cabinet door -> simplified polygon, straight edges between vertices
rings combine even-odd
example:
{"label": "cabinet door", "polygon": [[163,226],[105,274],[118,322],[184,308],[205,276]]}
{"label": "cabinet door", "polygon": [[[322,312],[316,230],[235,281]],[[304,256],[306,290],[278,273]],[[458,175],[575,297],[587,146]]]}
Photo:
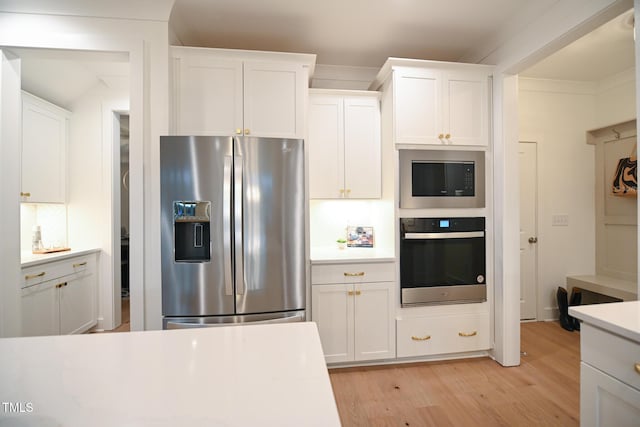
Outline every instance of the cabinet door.
{"label": "cabinet door", "polygon": [[241,61],[218,59],[205,52],[200,53],[176,51],[175,56],[176,63],[174,80],[178,83],[174,87],[176,130],[178,135],[208,135],[231,136],[242,132],[243,124],[242,114],[243,74]]}
{"label": "cabinet door", "polygon": [[95,301],[95,275],[86,275],[82,277],[67,280],[60,289],[60,334],[71,334],[84,332],[96,324]]}
{"label": "cabinet door", "polygon": [[59,283],[55,281],[49,281],[22,289],[22,296],[21,300],[22,308],[22,336],[34,336],[55,335],[59,334],[59,314],[58,291],[56,287]]}
{"label": "cabinet door", "polygon": [[411,70],[395,70],[393,79],[394,85],[394,113],[395,143],[408,144],[442,144],[441,139],[437,137],[443,132],[440,102],[442,81],[440,72],[432,70],[409,69]]}
{"label": "cabinet door", "polygon": [[395,358],[395,332],[394,309],[394,283],[369,283],[355,285],[355,318],[354,322],[355,338],[355,360],[367,360],[391,358]]}
{"label": "cabinet door", "polygon": [[277,63],[245,61],[244,66],[244,125],[245,135],[264,137],[291,138],[304,138],[304,121],[306,94],[308,90],[307,73],[305,68],[299,64]]}
{"label": "cabinet door", "polygon": [[31,194],[25,201],[32,202],[48,202],[65,203],[66,183],[65,179],[66,161],[67,117],[61,109],[23,92],[22,135],[22,173],[21,192]]}
{"label": "cabinet door", "polygon": [[345,149],[344,160],[345,190],[347,198],[381,198],[381,161],[380,116],[379,102],[377,98],[365,97],[346,97],[344,101],[344,143]]}
{"label": "cabinet door", "polygon": [[317,324],[326,362],[330,363],[350,361],[354,360],[354,304],[353,285],[339,284],[337,285],[318,285],[312,286],[312,318]]}
{"label": "cabinet door", "polygon": [[488,145],[488,77],[485,73],[473,72],[461,72],[448,72],[443,80],[443,95],[442,99],[443,113],[443,132],[447,135],[446,142],[450,144],[461,145]]}
{"label": "cabinet door", "polygon": [[640,419],[640,391],[608,375],[586,363],[582,362],[581,368],[580,415],[580,424],[584,427],[604,427],[608,426],[625,427],[637,426]]}
{"label": "cabinet door", "polygon": [[340,191],[345,188],[343,180],[344,172],[344,118],[342,97],[326,95],[311,95],[309,105],[308,135],[309,171],[309,185],[310,199],[334,199],[342,196]]}

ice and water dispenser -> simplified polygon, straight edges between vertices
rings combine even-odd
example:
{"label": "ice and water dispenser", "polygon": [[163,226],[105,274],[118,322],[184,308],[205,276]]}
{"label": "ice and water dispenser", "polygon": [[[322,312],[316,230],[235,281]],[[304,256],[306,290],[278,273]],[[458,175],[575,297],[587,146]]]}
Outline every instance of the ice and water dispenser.
{"label": "ice and water dispenser", "polygon": [[211,211],[211,203],[208,201],[176,201],[174,204],[174,250],[175,262],[189,262],[194,263],[203,262],[207,262],[211,260],[210,217]]}

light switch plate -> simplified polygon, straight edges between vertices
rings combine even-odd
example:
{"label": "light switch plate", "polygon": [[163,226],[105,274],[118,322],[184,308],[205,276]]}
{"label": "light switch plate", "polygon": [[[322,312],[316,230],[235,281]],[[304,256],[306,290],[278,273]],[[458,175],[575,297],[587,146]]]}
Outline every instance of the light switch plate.
{"label": "light switch plate", "polygon": [[568,226],[569,224],[569,218],[567,214],[560,214],[556,215],[552,215],[552,226]]}

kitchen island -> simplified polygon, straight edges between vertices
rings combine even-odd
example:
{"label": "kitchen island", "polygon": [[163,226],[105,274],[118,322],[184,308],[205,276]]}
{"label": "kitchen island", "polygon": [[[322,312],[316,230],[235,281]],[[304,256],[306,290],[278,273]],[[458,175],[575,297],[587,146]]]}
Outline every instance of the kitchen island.
{"label": "kitchen island", "polygon": [[232,326],[181,330],[1,339],[0,348],[0,426],[18,425],[25,426],[218,426],[339,426],[340,422],[315,323],[308,323]]}
{"label": "kitchen island", "polygon": [[580,426],[637,426],[640,419],[640,301],[625,302],[569,307],[569,314],[581,320],[580,415]]}

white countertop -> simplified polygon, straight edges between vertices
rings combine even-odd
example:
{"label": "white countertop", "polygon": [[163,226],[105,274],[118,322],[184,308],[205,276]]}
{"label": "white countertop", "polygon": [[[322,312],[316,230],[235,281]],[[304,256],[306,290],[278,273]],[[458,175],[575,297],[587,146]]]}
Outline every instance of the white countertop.
{"label": "white countertop", "polygon": [[23,268],[37,265],[49,262],[61,260],[72,257],[100,251],[98,248],[91,248],[87,249],[72,249],[68,251],[57,252],[48,254],[34,254],[30,251],[21,251],[21,267]]}
{"label": "white countertop", "polygon": [[0,425],[43,426],[270,426],[339,426],[340,422],[315,322],[281,324],[232,326],[180,330],[0,339],[0,402],[22,402],[24,407],[33,409],[22,413],[7,413],[0,405]]}
{"label": "white countertop", "polygon": [[569,315],[578,318],[584,322],[639,343],[640,343],[640,301],[629,301],[625,302],[585,305],[581,306],[569,307]]}
{"label": "white countertop", "polygon": [[359,248],[347,247],[341,250],[337,246],[333,247],[312,247],[310,251],[311,264],[357,263],[376,262],[393,262],[396,260],[393,249],[381,248]]}

